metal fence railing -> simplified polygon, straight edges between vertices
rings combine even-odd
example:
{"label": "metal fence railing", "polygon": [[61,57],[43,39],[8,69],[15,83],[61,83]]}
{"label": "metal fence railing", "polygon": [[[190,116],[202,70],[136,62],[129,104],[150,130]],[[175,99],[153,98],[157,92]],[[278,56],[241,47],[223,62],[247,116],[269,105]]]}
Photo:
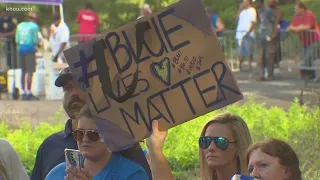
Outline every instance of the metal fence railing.
{"label": "metal fence railing", "polygon": [[[278,43],[279,41],[279,50],[277,53],[277,57],[280,60],[289,60],[300,61],[302,53],[304,49],[299,38],[298,34],[281,31],[279,34]],[[232,30],[228,30],[223,32],[223,36],[219,38],[219,39],[223,46],[224,50],[225,56],[230,66],[233,70],[237,70],[239,68],[238,59],[237,42],[235,38],[236,31]],[[16,48],[11,40],[4,38],[0,38],[0,69],[6,69],[8,64],[7,59],[8,53],[12,57],[9,64],[16,66],[17,58],[16,51],[11,51]],[[74,34],[70,36],[71,47],[77,45],[79,37],[89,37],[93,38],[102,39],[105,37],[105,34],[89,35],[80,35]],[[309,41],[315,38],[313,35],[316,31],[310,31],[307,35],[306,41]],[[320,52],[315,49],[320,49],[320,42],[314,48],[313,52],[317,58]],[[255,50],[253,61],[257,61],[257,54]]]}
{"label": "metal fence railing", "polygon": [[[278,61],[284,60],[301,61],[302,56],[304,49],[298,34],[296,33],[292,33],[284,31],[280,31],[277,39],[279,44],[279,48],[277,54]],[[223,32],[223,36],[218,38],[220,41],[224,48],[225,56],[231,68],[235,70],[239,69],[238,56],[237,46],[237,42],[235,38],[236,31],[232,30],[228,30]],[[71,35],[70,39],[72,47],[78,44],[78,37],[89,37],[96,38],[101,39],[99,38],[104,38],[105,34],[99,34],[94,36],[90,35]],[[309,31],[304,34],[306,41],[310,41],[314,39],[314,34],[320,32],[316,31]],[[319,51],[313,50],[314,57],[318,57]],[[255,51],[253,60],[257,62],[257,51]],[[314,49],[320,49],[320,43],[318,43]]]}

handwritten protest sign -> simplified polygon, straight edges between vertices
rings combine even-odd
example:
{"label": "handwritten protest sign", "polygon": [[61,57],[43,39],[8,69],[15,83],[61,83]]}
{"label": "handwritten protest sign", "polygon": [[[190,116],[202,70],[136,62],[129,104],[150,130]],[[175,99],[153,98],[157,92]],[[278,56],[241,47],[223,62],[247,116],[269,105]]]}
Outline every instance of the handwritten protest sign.
{"label": "handwritten protest sign", "polygon": [[90,106],[91,112],[97,121],[98,127],[105,139],[107,146],[113,150],[123,149],[147,137],[152,132],[152,120],[158,120],[161,128],[171,128],[194,118],[242,99],[243,97],[231,72],[227,65],[223,52],[206,15],[205,9],[200,0],[182,0],[177,3],[150,15],[111,31],[107,33],[104,39],[97,39],[77,46],[67,50],[64,53],[75,79],[81,89],[86,92]]}

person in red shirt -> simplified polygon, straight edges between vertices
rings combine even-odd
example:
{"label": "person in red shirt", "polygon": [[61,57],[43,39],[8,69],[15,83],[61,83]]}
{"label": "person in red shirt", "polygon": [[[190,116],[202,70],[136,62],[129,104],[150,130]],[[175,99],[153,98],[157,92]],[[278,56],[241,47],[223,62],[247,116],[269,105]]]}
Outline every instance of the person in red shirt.
{"label": "person in red shirt", "polygon": [[293,19],[290,26],[287,29],[287,31],[292,31],[298,33],[301,43],[303,47],[303,54],[302,56],[303,60],[301,66],[301,67],[305,68],[306,67],[313,67],[315,61],[319,55],[320,41],[320,36],[319,27],[316,20],[315,16],[313,12],[307,9],[304,3],[298,2],[295,7],[295,12],[296,14]]}
{"label": "person in red shirt", "polygon": [[80,10],[78,13],[76,20],[79,25],[79,29],[78,33],[79,35],[78,39],[78,43],[80,43],[91,40],[91,39],[95,38],[96,33],[99,25],[100,24],[99,19],[99,18],[96,12],[93,11],[92,4],[90,3],[86,3],[85,8],[85,9]]}

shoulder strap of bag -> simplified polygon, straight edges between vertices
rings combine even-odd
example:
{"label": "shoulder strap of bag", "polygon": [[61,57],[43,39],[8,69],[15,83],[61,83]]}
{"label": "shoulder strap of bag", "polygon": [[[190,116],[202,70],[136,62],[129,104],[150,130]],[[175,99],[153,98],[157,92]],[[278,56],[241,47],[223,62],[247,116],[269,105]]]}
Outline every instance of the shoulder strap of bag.
{"label": "shoulder strap of bag", "polygon": [[0,179],[3,180],[8,180],[8,176],[7,171],[2,161],[0,159]]}

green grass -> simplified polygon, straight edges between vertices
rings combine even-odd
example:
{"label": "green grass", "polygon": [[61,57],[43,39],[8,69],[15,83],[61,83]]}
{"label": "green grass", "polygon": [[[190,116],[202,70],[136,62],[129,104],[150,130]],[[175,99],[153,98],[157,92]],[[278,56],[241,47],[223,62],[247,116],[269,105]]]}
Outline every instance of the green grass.
{"label": "green grass", "polygon": [[[186,180],[197,180],[199,176],[199,171],[198,148],[197,140],[204,124],[216,113],[225,112],[232,112],[242,117],[247,123],[254,141],[255,142],[269,138],[278,138],[286,141],[292,146],[299,156],[301,164],[301,168],[305,179],[312,180],[318,180],[320,176],[320,109],[309,109],[304,106],[299,106],[297,102],[293,103],[290,109],[286,111],[279,107],[266,108],[263,104],[257,104],[253,100],[242,105],[238,104],[231,105],[226,108],[213,112],[207,114],[185,123],[177,127],[170,129],[167,139],[165,143],[164,152],[177,179]],[[33,167],[37,150],[39,146],[45,138],[54,133],[64,129],[64,120],[61,116],[61,111],[53,118],[57,120],[53,123],[42,123],[35,127],[31,127],[28,123],[23,124],[18,128],[12,129],[5,123],[0,123],[0,137],[8,139],[12,144],[19,154],[29,174]]]}

